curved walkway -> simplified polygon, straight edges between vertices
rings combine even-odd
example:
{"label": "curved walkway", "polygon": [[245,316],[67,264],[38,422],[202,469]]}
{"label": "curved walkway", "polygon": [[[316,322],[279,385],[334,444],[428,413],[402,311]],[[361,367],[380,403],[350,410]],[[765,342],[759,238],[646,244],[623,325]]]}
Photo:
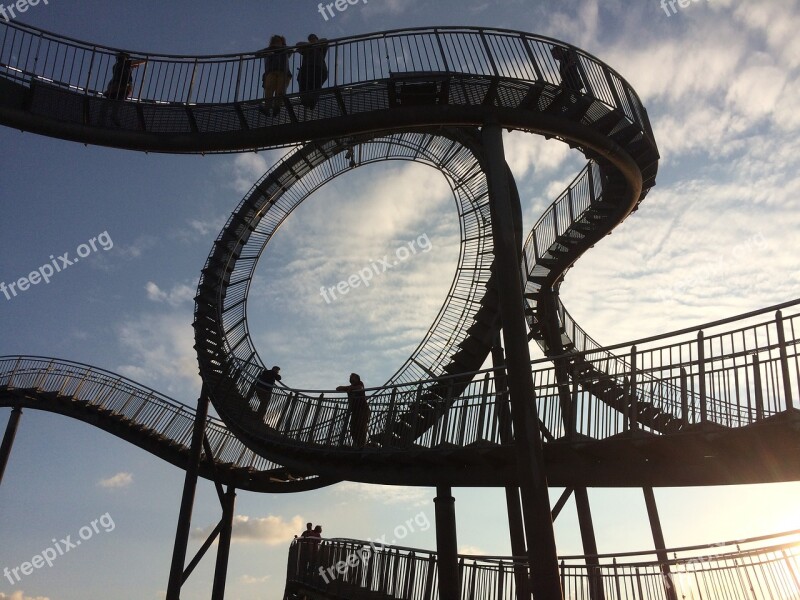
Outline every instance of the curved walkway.
{"label": "curved walkway", "polygon": [[[189,457],[195,414],[193,409],[119,375],[78,363],[50,358],[23,356],[0,357],[0,406],[21,407],[61,414],[100,428],[182,469],[186,467]],[[200,473],[203,477],[250,491],[275,493],[304,491],[334,483],[312,474],[304,474],[281,467],[248,450],[217,418],[209,417],[206,424],[207,454],[212,460],[201,460]]]}

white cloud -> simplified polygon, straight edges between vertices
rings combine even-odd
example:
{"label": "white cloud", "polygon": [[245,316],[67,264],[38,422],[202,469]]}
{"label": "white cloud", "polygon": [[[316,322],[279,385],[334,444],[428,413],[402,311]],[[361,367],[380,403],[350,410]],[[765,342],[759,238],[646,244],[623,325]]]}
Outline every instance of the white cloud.
{"label": "white cloud", "polygon": [[245,153],[237,154],[232,162],[233,178],[231,182],[232,187],[239,193],[244,194],[250,190],[255,182],[261,178],[288,150],[277,150],[265,151],[257,153]]}
{"label": "white cloud", "polygon": [[246,585],[251,585],[262,584],[267,582],[271,579],[271,575],[267,575],[258,577],[252,576],[245,574],[240,577],[240,582]]}
{"label": "white cloud", "polygon": [[161,314],[143,314],[136,318],[124,318],[116,328],[117,338],[124,352],[129,358],[129,363],[119,366],[116,371],[140,383],[174,396],[179,395],[185,398],[196,398],[200,387],[196,354],[193,347],[194,341],[190,309],[186,314],[181,313]]}
{"label": "white cloud", "polygon": [[[236,515],[233,520],[232,541],[236,542],[261,543],[271,546],[280,545],[290,542],[293,538],[305,529],[305,521],[299,516],[295,516],[288,520],[278,516],[271,515],[259,518],[242,515]],[[206,539],[217,525],[211,525],[203,529],[196,529],[191,536],[198,539]]]}
{"label": "white cloud", "polygon": [[477,546],[471,545],[463,545],[458,547],[458,553],[467,555],[484,556],[488,555],[488,552]]}
{"label": "white cloud", "polygon": [[351,496],[386,505],[393,505],[400,504],[413,507],[430,505],[431,501],[431,490],[424,488],[404,486],[378,485],[355,482],[344,482],[337,485],[334,489],[337,494]]}
{"label": "white cloud", "polygon": [[133,482],[133,474],[126,472],[120,472],[111,477],[99,481],[98,486],[108,489],[117,489],[130,486]]}
{"label": "white cloud", "polygon": [[174,284],[171,290],[167,291],[162,290],[158,285],[153,282],[148,282],[145,286],[147,294],[149,300],[161,303],[166,303],[172,306],[176,306],[188,302],[192,302],[195,294],[195,288],[185,284]]}

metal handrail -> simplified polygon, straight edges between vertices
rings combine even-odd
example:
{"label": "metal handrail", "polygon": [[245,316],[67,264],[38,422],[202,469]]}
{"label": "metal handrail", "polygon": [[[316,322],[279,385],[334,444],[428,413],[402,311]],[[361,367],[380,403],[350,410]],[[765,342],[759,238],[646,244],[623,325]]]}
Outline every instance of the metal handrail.
{"label": "metal handrail", "polygon": [[[733,541],[668,549],[663,552],[673,558],[658,559],[655,551],[627,552],[598,555],[563,556],[558,558],[565,597],[586,598],[593,587],[600,583],[608,600],[626,600],[631,597],[641,597],[632,590],[646,588],[650,598],[668,598],[666,591],[675,588],[680,598],[713,597],[724,590],[726,597],[751,597],[751,590],[757,589],[766,597],[788,598],[787,594],[800,594],[800,542],[797,538],[800,530]],[[432,600],[437,598],[438,553],[434,551],[377,544],[367,541],[335,538],[323,540],[312,549],[301,540],[292,541],[288,551],[287,588],[297,585],[339,594],[354,590],[380,593],[402,600]],[[515,570],[524,569],[527,573],[527,557],[477,557],[459,554],[457,559],[463,597],[485,600],[512,600],[517,598]],[[636,556],[653,557],[642,561],[620,561]],[[722,571],[732,574],[723,581],[717,578]],[[703,596],[692,594],[702,585]]]}
{"label": "metal handrail", "polygon": [[[185,404],[163,395],[147,387],[107,370],[72,361],[38,356],[0,356],[0,388],[10,391],[29,388],[25,376],[34,377],[36,391],[56,391],[101,408],[110,408],[117,416],[131,418],[134,424],[139,424],[186,449],[194,423],[195,410]],[[221,420],[209,415],[207,419],[206,431],[210,438],[222,440],[216,446],[215,460],[220,460],[219,451],[229,444],[246,449],[242,443]],[[282,467],[248,450],[241,454],[235,466],[245,468],[253,467],[265,471],[271,471]],[[124,394],[141,402],[135,410],[127,410],[127,403],[120,407],[114,407],[115,403]],[[73,384],[91,383],[89,388],[70,389]],[[100,391],[110,386],[111,393],[103,396]],[[182,421],[180,428],[177,421]]]}
{"label": "metal handrail", "polygon": [[[631,122],[639,124],[652,140],[652,131],[644,108],[632,87],[615,71],[590,54],[552,38],[506,29],[452,26],[446,27],[401,29],[335,39],[327,42],[331,74],[327,87],[369,84],[397,73],[438,71],[461,76],[487,76],[561,86],[559,66],[548,50],[556,47],[568,49],[579,59],[586,95],[612,109],[619,109]],[[132,57],[145,61],[146,69],[134,69],[132,100],[158,105],[179,104],[198,105],[258,101],[262,98],[261,84],[262,60],[267,50],[223,55],[188,56],[129,51]],[[6,30],[0,50],[0,71],[10,78],[26,83],[34,81],[56,86],[84,95],[102,96],[106,85],[110,80],[118,48],[83,42],[15,22],[0,23],[0,32]],[[290,57],[290,69],[293,73],[300,65],[296,51]],[[375,55],[376,47],[387,47],[386,57]],[[393,55],[387,50],[390,46],[399,53]],[[298,91],[294,80],[290,92]]]}
{"label": "metal handrail", "polygon": [[[800,330],[800,311],[782,317],[786,329],[794,334],[786,338],[783,354],[778,343],[761,341],[766,330],[772,338],[778,321],[774,320],[730,328],[703,339],[727,339],[733,331],[744,348],[718,353],[708,352],[702,364],[695,355],[696,340],[674,342],[660,335],[658,340],[670,343],[649,348],[642,343],[638,352],[643,371],[676,386],[680,386],[675,371],[689,368],[687,394],[697,392],[701,366],[726,363],[717,368],[706,368],[702,377],[716,385],[724,402],[709,402],[704,417],[700,406],[693,406],[687,415],[677,414],[691,424],[705,420],[733,427],[745,426],[794,407],[774,390],[782,390],[784,372],[797,373],[800,362],[798,350]],[[501,443],[496,402],[501,392],[497,389],[493,370],[476,372],[460,397],[454,400],[446,417],[415,441],[417,445],[431,448],[443,442],[464,446],[479,440]],[[296,419],[273,423],[275,432],[295,440],[331,446],[350,446],[343,431],[347,402],[344,394],[325,390],[293,390],[274,394],[271,414],[287,409],[290,401],[292,415],[318,415],[312,428],[311,420]],[[447,389],[447,376],[423,381],[370,389],[372,416],[370,432],[376,440],[390,424],[389,416],[414,407],[420,389]],[[549,358],[532,362],[532,369],[539,413],[548,428],[558,437],[567,433],[561,424],[558,403],[550,401],[558,395],[558,385]],[[623,432],[628,424],[618,415],[613,418],[599,407],[599,401],[583,390],[577,397],[578,403],[594,416],[586,420],[580,432],[601,439]],[[764,314],[766,310],[745,313],[738,322],[729,318],[699,326],[690,331],[698,332],[725,325],[739,325]],[[758,368],[761,379],[761,410],[756,407],[753,368]],[[603,376],[617,381],[634,374],[630,370]],[[671,355],[672,359],[657,365],[651,358]],[[754,354],[764,356],[757,366],[749,360]],[[797,390],[797,378],[793,375],[789,385]],[[676,337],[685,336],[687,329],[676,332]],[[781,361],[788,361],[791,368],[784,369]],[[798,300],[780,306],[796,306]],[[738,386],[722,383],[740,381]]]}

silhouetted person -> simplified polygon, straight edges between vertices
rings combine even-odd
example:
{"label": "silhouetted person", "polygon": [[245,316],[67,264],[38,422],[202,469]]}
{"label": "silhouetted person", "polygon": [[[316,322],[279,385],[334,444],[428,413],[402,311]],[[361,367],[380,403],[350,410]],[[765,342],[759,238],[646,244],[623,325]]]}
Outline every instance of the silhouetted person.
{"label": "silhouetted person", "polygon": [[318,524],[307,538],[309,545],[310,554],[309,555],[309,569],[313,572],[319,563],[320,547],[322,539],[321,537],[322,527]]}
{"label": "silhouetted person", "polygon": [[571,89],[579,92],[583,90],[585,86],[580,73],[579,64],[579,58],[576,51],[572,48],[567,48],[558,46],[554,46],[551,50],[551,54],[555,60],[559,63],[559,71],[561,78],[562,84]]}
{"label": "silhouetted person", "polygon": [[350,386],[339,386],[335,390],[347,392],[349,408],[349,426],[350,432],[354,445],[361,447],[365,446],[367,439],[367,435],[370,413],[370,409],[365,394],[365,387],[358,374],[352,372],[349,379]]}
{"label": "silhouetted person", "polygon": [[259,400],[259,406],[257,410],[257,415],[259,419],[263,419],[265,415],[270,402],[275,382],[281,380],[280,371],[280,367],[274,365],[271,370],[263,369],[256,382],[256,393]]}
{"label": "silhouetted person", "polygon": [[293,51],[287,48],[285,37],[278,35],[273,35],[267,49],[261,53],[264,57],[265,70],[262,83],[264,90],[265,105],[263,110],[267,111],[272,107],[272,116],[276,117],[280,113],[281,105],[281,99],[284,97],[292,76],[289,66],[289,57]]}
{"label": "silhouetted person", "polygon": [[314,536],[313,524],[309,521],[305,531],[303,531],[298,542],[299,555],[298,557],[300,573],[307,573],[310,568],[310,560],[312,549],[312,543],[310,538]]}
{"label": "silhouetted person", "polygon": [[[137,60],[131,59],[129,54],[121,51],[116,54],[116,61],[112,70],[112,77],[107,85],[104,95],[108,99],[122,102],[132,95],[133,88],[133,69],[144,63],[144,60]],[[120,125],[118,116],[119,104],[115,103],[112,112],[112,120],[116,125]]]}
{"label": "silhouetted person", "polygon": [[315,108],[319,97],[319,90],[328,77],[328,69],[325,60],[328,46],[326,38],[320,39],[314,34],[309,34],[307,42],[297,42],[297,48],[302,60],[298,73],[298,83],[301,96],[301,102],[305,108],[311,110]]}

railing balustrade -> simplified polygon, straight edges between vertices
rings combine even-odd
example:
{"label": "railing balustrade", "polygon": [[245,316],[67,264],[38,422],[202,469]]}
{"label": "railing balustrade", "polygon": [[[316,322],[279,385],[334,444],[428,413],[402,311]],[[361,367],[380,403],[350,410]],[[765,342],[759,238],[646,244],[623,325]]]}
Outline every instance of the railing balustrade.
{"label": "railing balustrade", "polygon": [[[701,375],[706,384],[708,422],[732,428],[742,427],[795,407],[785,398],[784,373],[790,373],[789,388],[797,393],[800,358],[797,335],[800,312],[782,315],[780,323],[784,330],[784,345],[777,340],[778,321],[770,316],[775,306],[732,319],[636,341],[636,368],[602,348],[584,353],[584,359],[601,374],[575,378],[576,433],[600,440],[626,431],[629,425],[623,414],[586,390],[605,380],[630,389],[634,378],[639,411],[645,403],[658,401],[661,409],[690,426],[702,422],[699,399]],[[434,448],[443,444],[465,447],[482,443],[502,444],[499,406],[508,399],[504,389],[497,390],[494,370],[368,389],[371,412],[369,431],[372,446]],[[294,390],[275,388],[263,422],[275,433],[305,443],[346,448],[354,446],[347,431],[347,401],[344,394],[325,390]],[[548,358],[531,363],[538,413],[546,430],[555,438],[565,437],[555,372]],[[420,435],[404,438],[397,434],[397,415],[415,415],[430,425]],[[465,377],[471,381],[446,411],[440,402],[452,382]],[[702,343],[705,351],[699,360],[697,333],[703,331]],[[253,412],[258,406],[258,399],[252,391],[248,396]],[[780,306],[787,310],[800,304],[800,299]],[[615,352],[626,346],[609,347]]]}
{"label": "railing balustrade", "polygon": [[[388,80],[400,74],[455,74],[466,77],[496,77],[561,86],[562,78],[559,62],[553,56],[553,48],[568,49],[577,59],[580,78],[586,94],[611,109],[619,109],[631,122],[639,124],[651,139],[652,133],[646,113],[636,93],[618,73],[591,55],[550,38],[520,32],[489,28],[436,27],[389,31],[327,41],[326,56],[330,76],[322,88],[371,86],[377,80]],[[130,51],[131,58],[143,63],[133,70],[133,87],[129,100],[142,104],[194,106],[257,102],[263,98],[262,79],[266,49],[237,54],[198,56],[180,56]],[[50,85],[88,97],[102,97],[112,76],[119,49],[80,41],[44,31],[14,21],[0,23],[0,76],[28,85]],[[289,70],[296,75],[302,60],[296,47],[290,47]],[[294,76],[287,91],[291,94],[299,92],[298,78]]]}
{"label": "railing balustrade", "polygon": [[[40,357],[21,356],[17,357],[0,357],[0,385],[8,391],[30,390],[37,392],[49,392],[53,391],[99,410],[107,410],[121,420],[129,420],[134,424],[141,425],[188,450],[190,445],[195,413],[193,409],[141,385],[110,372],[73,362]],[[251,468],[261,471],[281,468],[275,464],[248,449],[227,428],[219,419],[208,417],[206,432],[215,460],[243,468]]]}
{"label": "railing balustrade", "polygon": [[[714,544],[668,549],[668,561],[659,561],[655,551],[621,553],[592,556],[565,556],[559,560],[564,598],[568,600],[588,600],[595,597],[591,586],[601,586],[606,600],[669,600],[668,590],[676,592],[679,599],[698,600],[723,597],[732,600],[799,599],[800,592],[800,530],[784,533]],[[346,539],[326,539],[319,546],[297,539],[290,545],[287,570],[287,591],[297,585],[322,591],[332,597],[348,598],[364,590],[398,600],[434,600],[438,597],[437,556],[435,552]],[[459,555],[461,590],[460,600],[517,600],[514,567],[527,569],[527,559],[510,557],[482,557]]]}

